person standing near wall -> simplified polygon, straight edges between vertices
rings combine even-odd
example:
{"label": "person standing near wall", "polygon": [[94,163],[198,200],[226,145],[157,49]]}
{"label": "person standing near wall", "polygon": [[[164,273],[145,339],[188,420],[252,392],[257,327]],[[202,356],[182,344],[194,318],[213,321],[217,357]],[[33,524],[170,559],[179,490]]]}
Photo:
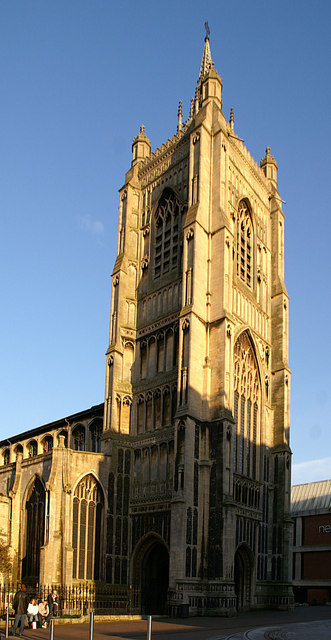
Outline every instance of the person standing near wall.
{"label": "person standing near wall", "polygon": [[49,623],[51,618],[57,615],[58,606],[57,597],[57,593],[54,589],[48,596],[47,599],[49,610],[48,616],[47,616],[46,621],[47,625]]}
{"label": "person standing near wall", "polygon": [[22,636],[24,631],[26,617],[29,599],[26,590],[26,586],[22,583],[20,589],[17,593],[16,592],[13,603],[13,608],[15,612],[15,619],[14,624],[11,630],[11,635],[16,635],[16,631],[19,626],[19,635]]}

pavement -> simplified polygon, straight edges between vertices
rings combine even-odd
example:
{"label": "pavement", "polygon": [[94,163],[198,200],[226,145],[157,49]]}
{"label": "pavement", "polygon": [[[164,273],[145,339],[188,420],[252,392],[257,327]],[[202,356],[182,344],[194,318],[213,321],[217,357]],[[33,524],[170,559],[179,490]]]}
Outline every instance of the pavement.
{"label": "pavement", "polygon": [[[283,611],[252,611],[227,618],[219,617],[194,617],[185,619],[153,618],[152,625],[152,640],[309,640],[331,640],[331,607],[323,606],[295,608],[293,612]],[[99,622],[95,620],[93,640],[145,640],[147,636],[147,623],[146,619],[106,621]],[[90,640],[89,623],[60,625],[54,624],[54,640]],[[25,640],[50,640],[50,629],[31,630],[26,628],[23,636]],[[4,629],[1,629],[1,640],[4,638]]]}

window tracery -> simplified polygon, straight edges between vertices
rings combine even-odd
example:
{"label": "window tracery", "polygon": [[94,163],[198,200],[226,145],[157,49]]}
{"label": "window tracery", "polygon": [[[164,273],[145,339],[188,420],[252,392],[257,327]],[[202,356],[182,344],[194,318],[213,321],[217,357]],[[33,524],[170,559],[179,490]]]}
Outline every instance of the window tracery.
{"label": "window tracery", "polygon": [[49,453],[53,448],[53,437],[51,436],[46,436],[43,441],[42,444],[44,454],[45,453]]}
{"label": "window tracery", "polygon": [[40,548],[45,542],[44,538],[45,530],[44,524],[45,520],[45,489],[39,478],[37,476],[30,487],[27,497],[25,508],[26,508],[25,543],[25,555],[22,564],[22,577],[35,577],[39,579],[40,553]]}
{"label": "window tracery", "polygon": [[173,192],[167,190],[163,195],[156,211],[155,220],[154,268],[154,279],[158,278],[176,268],[178,263],[179,249],[179,243],[180,205],[178,200]]}
{"label": "window tracery", "polygon": [[257,452],[259,428],[260,404],[260,380],[258,367],[252,344],[246,330],[238,338],[234,347],[234,416],[236,427],[236,434],[233,445],[233,455],[234,471],[241,474],[255,479],[257,472]]}
{"label": "window tracery", "polygon": [[237,236],[236,240],[237,244],[237,275],[244,283],[250,287],[252,287],[253,264],[253,233],[251,215],[247,203],[243,200],[239,203],[237,221]]}
{"label": "window tracery", "polygon": [[73,449],[77,451],[85,451],[85,430],[83,426],[79,426],[74,429],[74,430],[72,434],[73,442]]}
{"label": "window tracery", "polygon": [[32,440],[28,445],[28,456],[29,458],[37,456],[37,442],[34,440]]}
{"label": "window tracery", "polygon": [[91,443],[91,448],[92,452],[100,453],[101,451],[101,446],[102,426],[102,422],[100,421],[94,421],[90,427]]}
{"label": "window tracery", "polygon": [[104,501],[102,490],[99,484],[91,473],[82,479],[77,486],[74,493],[73,506],[73,524],[72,535],[73,557],[73,578],[100,580],[101,543],[102,537],[102,517]]}

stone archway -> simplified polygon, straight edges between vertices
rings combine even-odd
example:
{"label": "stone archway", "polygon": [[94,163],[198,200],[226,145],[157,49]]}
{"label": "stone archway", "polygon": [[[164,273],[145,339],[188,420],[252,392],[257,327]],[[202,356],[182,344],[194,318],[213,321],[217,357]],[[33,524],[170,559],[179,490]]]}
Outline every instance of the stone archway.
{"label": "stone archway", "polygon": [[247,545],[243,544],[237,548],[234,558],[234,572],[235,592],[237,599],[237,610],[239,611],[248,610],[251,606],[253,594],[254,556]]}
{"label": "stone archway", "polygon": [[133,585],[141,590],[141,611],[145,614],[162,614],[166,612],[166,608],[169,579],[169,553],[162,539],[154,535],[150,535],[143,540],[138,547],[134,555],[133,562]]}

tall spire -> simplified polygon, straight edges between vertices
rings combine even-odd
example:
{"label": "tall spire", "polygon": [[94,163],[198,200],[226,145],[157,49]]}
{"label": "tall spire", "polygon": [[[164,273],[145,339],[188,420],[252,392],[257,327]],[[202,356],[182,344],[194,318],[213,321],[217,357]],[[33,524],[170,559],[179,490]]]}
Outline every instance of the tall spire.
{"label": "tall spire", "polygon": [[204,44],[204,48],[196,90],[194,108],[194,116],[200,109],[200,108],[211,101],[217,101],[222,109],[222,82],[221,78],[215,69],[211,56],[209,41],[210,30],[207,21],[205,24],[206,34]]}
{"label": "tall spire", "polygon": [[206,33],[204,49],[200,68],[199,81],[202,79],[213,65],[209,41],[210,30],[209,29],[208,22],[206,22],[205,25]]}

